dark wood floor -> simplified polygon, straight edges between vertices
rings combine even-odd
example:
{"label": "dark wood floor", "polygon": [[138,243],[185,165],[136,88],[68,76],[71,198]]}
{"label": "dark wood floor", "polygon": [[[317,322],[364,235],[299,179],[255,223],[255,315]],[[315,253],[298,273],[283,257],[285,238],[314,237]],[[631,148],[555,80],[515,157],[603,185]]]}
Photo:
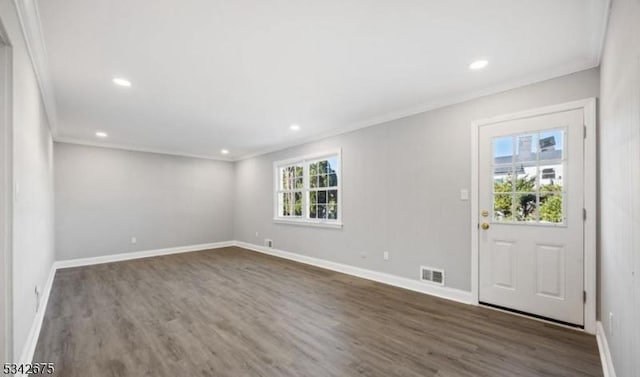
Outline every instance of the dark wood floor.
{"label": "dark wood floor", "polygon": [[468,306],[389,286],[236,248],[222,249],[60,270],[56,275],[33,362],[55,362],[57,376],[71,377],[78,376],[293,376],[297,377],[326,376],[405,376],[410,377],[443,376],[602,376],[595,337],[582,333],[480,307]]}

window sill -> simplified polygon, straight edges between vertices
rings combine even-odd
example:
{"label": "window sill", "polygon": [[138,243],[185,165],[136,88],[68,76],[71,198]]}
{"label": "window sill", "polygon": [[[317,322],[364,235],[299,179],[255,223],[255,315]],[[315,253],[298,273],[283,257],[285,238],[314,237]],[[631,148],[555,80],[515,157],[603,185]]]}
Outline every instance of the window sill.
{"label": "window sill", "polygon": [[273,220],[275,223],[291,225],[317,227],[326,228],[341,229],[343,225],[341,222],[325,222],[321,221],[301,220],[303,219],[298,220],[278,218],[274,218]]}

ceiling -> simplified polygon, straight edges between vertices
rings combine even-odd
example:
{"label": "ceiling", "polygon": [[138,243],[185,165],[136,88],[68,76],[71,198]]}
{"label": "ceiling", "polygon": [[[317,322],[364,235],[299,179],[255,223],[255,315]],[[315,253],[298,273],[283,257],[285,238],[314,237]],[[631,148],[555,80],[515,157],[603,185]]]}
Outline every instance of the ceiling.
{"label": "ceiling", "polygon": [[[56,140],[212,158],[239,159],[321,137],[359,128],[502,90],[597,66],[606,22],[607,0],[399,0],[328,0],[316,1],[280,0],[41,0],[37,3],[46,53],[48,77],[43,81],[52,95],[54,134]],[[490,64],[481,71],[471,71],[468,64],[483,57]],[[129,88],[115,86],[112,80],[115,76],[127,78],[133,85]],[[108,138],[97,139],[96,131],[108,132]],[[299,132],[288,129],[293,123],[300,125]],[[221,155],[221,148],[231,151],[227,156]]]}

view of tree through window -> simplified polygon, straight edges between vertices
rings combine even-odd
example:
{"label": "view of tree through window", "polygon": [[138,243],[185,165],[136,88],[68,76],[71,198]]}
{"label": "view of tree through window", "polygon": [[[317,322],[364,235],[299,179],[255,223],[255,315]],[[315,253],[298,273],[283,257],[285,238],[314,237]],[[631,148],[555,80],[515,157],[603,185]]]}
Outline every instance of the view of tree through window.
{"label": "view of tree through window", "polygon": [[565,164],[564,147],[564,130],[558,129],[529,134],[501,137],[494,139],[493,184],[494,202],[493,221],[510,222],[564,223],[563,207],[564,191],[563,177]]}
{"label": "view of tree through window", "polygon": [[300,161],[277,167],[278,190],[277,195],[277,216],[283,218],[317,220],[339,220],[339,197],[340,193],[339,182],[339,156],[335,155],[326,158]]}
{"label": "view of tree through window", "polygon": [[335,169],[337,162],[337,158],[333,158],[309,163],[309,184],[310,188],[309,195],[309,218],[337,219],[338,193],[337,185],[338,183],[337,171]]}
{"label": "view of tree through window", "polygon": [[298,165],[289,166],[280,168],[280,175],[281,179],[279,197],[280,216],[285,217],[302,217],[302,200],[304,184],[303,183],[303,166]]}

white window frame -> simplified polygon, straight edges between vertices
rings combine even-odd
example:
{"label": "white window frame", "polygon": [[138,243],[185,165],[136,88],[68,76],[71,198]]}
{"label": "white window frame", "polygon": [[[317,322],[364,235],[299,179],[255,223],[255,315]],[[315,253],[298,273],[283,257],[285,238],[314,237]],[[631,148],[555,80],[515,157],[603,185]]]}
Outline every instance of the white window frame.
{"label": "white window frame", "polygon": [[[327,151],[273,162],[273,175],[274,179],[273,190],[273,208],[274,222],[285,224],[334,228],[342,228],[342,214],[343,210],[342,203],[342,156],[341,149]],[[311,191],[309,181],[309,164],[319,160],[332,157],[336,157],[338,161],[336,172],[338,181],[336,188],[338,192],[338,198],[337,202],[338,210],[336,219],[314,219],[309,217],[308,198]],[[280,168],[286,167],[293,165],[302,165],[303,169],[302,208],[302,217],[283,217],[279,215],[278,199],[280,179]]]}

